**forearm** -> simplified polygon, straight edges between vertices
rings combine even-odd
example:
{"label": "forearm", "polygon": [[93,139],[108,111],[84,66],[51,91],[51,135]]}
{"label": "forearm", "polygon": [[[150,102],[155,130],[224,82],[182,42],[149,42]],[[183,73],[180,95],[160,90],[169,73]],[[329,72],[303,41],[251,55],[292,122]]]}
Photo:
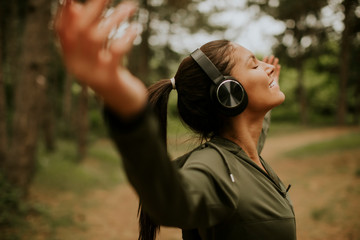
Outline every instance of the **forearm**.
{"label": "forearm", "polygon": [[105,84],[89,86],[103,99],[105,105],[112,109],[116,113],[124,120],[128,120],[133,118],[140,114],[143,111],[147,104],[147,90],[145,86],[141,81],[126,70],[127,71],[122,71],[112,76],[113,80],[110,84],[104,85]]}

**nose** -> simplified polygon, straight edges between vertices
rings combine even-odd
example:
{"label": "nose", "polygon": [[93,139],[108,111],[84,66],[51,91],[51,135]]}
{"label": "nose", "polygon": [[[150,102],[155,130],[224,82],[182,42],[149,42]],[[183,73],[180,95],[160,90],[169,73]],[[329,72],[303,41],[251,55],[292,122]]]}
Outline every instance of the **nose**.
{"label": "nose", "polygon": [[263,63],[263,67],[268,76],[271,76],[275,69],[274,65],[269,64],[264,62],[261,63]]}

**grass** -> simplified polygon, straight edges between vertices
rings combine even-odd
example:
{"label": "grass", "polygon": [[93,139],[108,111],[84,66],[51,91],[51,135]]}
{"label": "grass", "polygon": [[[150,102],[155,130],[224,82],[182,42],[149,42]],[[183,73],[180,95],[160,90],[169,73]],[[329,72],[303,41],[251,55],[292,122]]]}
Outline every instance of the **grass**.
{"label": "grass", "polygon": [[[51,199],[63,196],[71,196],[57,205],[49,204],[43,199],[43,202],[37,202],[36,195],[34,200],[23,202],[18,198],[15,192],[11,192],[5,182],[0,179],[0,188],[1,192],[0,205],[1,212],[0,217],[0,239],[9,240],[18,240],[22,239],[35,240],[41,239],[52,240],[59,240],[59,233],[64,229],[72,229],[80,232],[85,231],[88,225],[80,219],[86,217],[79,214],[77,209],[79,204],[86,208],[90,208],[99,203],[88,201],[84,201],[84,197],[91,193],[92,190],[100,189],[104,190],[109,189],[125,181],[125,177],[120,164],[119,156],[112,144],[109,140],[99,140],[89,145],[87,157],[79,163],[77,160],[76,142],[67,140],[58,140],[57,149],[54,153],[47,153],[41,145],[38,150],[38,162],[37,169],[32,188],[36,189],[35,193],[40,194],[40,198]],[[83,239],[68,236],[64,239]]]}
{"label": "grass", "polygon": [[351,150],[360,148],[360,133],[358,132],[349,134],[333,139],[327,140],[320,142],[312,144],[306,145],[304,146],[285,153],[285,156],[294,158],[299,157],[307,157],[315,155],[319,155],[328,154],[336,152]]}
{"label": "grass", "polygon": [[316,208],[312,209],[311,214],[311,216],[314,220],[319,221],[323,221],[330,222],[332,221],[334,217],[332,212],[332,208],[331,208],[327,206],[327,207]]}
{"label": "grass", "polygon": [[288,134],[300,132],[309,129],[311,129],[311,127],[299,124],[287,122],[272,121],[270,125],[269,132],[269,137],[275,136],[279,136]]}
{"label": "grass", "polygon": [[34,186],[51,191],[68,191],[81,194],[95,188],[105,188],[110,187],[125,181],[125,178],[121,168],[119,157],[114,148],[108,141],[99,141],[90,145],[87,158],[80,163],[76,159],[76,144],[71,141],[60,140],[58,144],[58,148],[56,152],[51,153],[47,153],[40,147],[38,162],[38,169],[34,181]]}

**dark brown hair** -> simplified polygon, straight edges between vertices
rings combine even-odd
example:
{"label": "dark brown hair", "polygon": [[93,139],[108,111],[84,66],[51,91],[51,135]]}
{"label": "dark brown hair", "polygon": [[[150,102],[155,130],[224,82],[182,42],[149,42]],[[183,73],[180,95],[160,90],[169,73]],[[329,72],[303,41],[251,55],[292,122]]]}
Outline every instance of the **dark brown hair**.
{"label": "dark brown hair", "polygon": [[[176,89],[178,93],[178,99],[177,104],[180,117],[183,122],[203,139],[207,139],[219,133],[222,127],[223,123],[221,115],[214,106],[211,101],[210,94],[210,87],[212,83],[205,73],[195,61],[188,55],[181,63],[175,75],[175,79]],[[167,125],[167,107],[169,95],[172,89],[171,81],[167,79],[158,82],[149,87],[149,104],[153,109],[159,120],[160,124],[162,139],[166,147]],[[224,76],[229,75],[235,64],[234,58],[232,58],[233,46],[231,42],[227,40],[218,40],[207,43],[200,48],[214,64]],[[139,240],[154,240],[159,228],[143,210],[140,203],[139,210],[139,221],[140,229]]]}

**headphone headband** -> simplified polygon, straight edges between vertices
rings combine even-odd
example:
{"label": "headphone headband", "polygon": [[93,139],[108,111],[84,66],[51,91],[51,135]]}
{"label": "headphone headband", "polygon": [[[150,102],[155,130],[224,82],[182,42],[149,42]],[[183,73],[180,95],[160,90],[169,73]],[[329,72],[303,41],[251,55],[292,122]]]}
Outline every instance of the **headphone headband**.
{"label": "headphone headband", "polygon": [[212,81],[217,85],[224,79],[224,77],[221,73],[208,57],[199,49],[197,49],[189,55],[191,55],[191,56],[198,64]]}

